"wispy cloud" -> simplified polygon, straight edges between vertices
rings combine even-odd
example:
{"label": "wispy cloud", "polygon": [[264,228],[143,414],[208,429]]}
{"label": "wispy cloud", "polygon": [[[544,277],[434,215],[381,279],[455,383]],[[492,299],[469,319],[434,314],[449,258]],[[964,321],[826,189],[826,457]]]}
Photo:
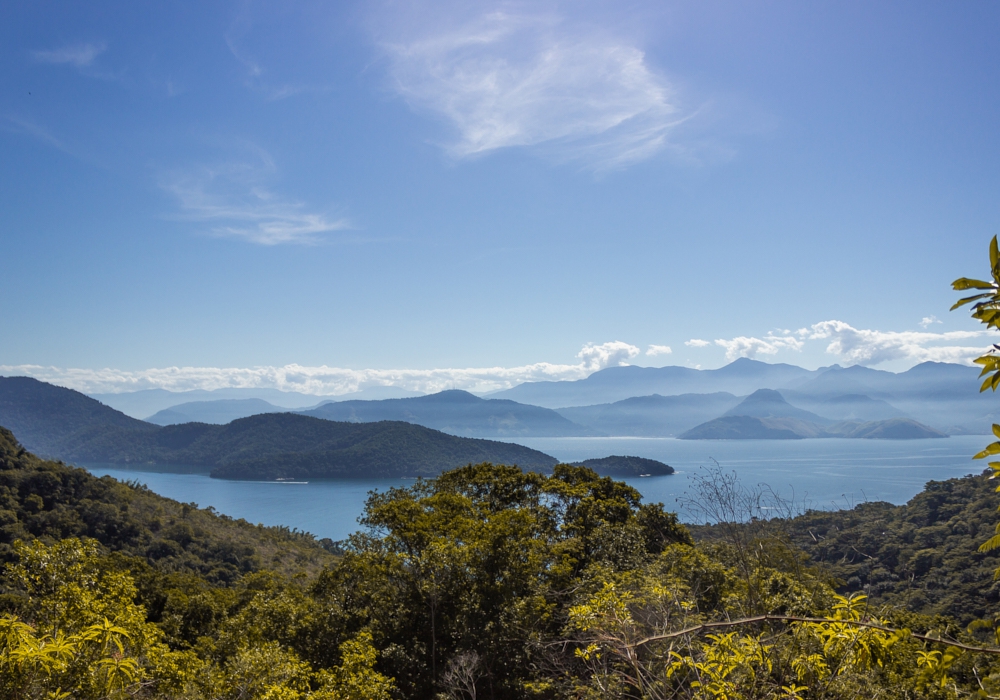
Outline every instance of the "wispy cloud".
{"label": "wispy cloud", "polygon": [[695,338],[687,341],[686,340],[684,344],[689,347],[700,348],[709,347],[712,343],[709,341]]}
{"label": "wispy cloud", "polygon": [[161,187],[176,197],[186,219],[211,224],[210,232],[215,235],[236,237],[263,245],[316,243],[321,235],[351,228],[347,219],[309,210],[305,203],[288,199],[272,191],[266,184],[272,177],[274,165],[265,153],[260,152],[258,163],[239,162],[200,168],[182,173],[174,173],[164,179]]}
{"label": "wispy cloud", "polygon": [[650,344],[645,354],[648,356],[652,356],[667,355],[673,352],[671,346]]}
{"label": "wispy cloud", "polygon": [[52,147],[64,152],[70,152],[63,142],[57,138],[45,128],[30,120],[15,116],[7,115],[0,124],[1,127],[10,132],[22,134],[30,136]]}
{"label": "wispy cloud", "polygon": [[52,50],[43,50],[33,51],[31,55],[37,62],[60,65],[71,65],[79,69],[90,67],[96,58],[108,48],[105,43],[79,43]]}
{"label": "wispy cloud", "polygon": [[925,329],[934,324],[940,324],[943,322],[933,315],[925,317],[920,321],[919,325]]}
{"label": "wispy cloud", "polygon": [[263,64],[242,45],[252,26],[249,15],[244,13],[229,29],[224,36],[228,48],[235,59],[244,66],[246,73],[245,83],[246,87],[260,94],[268,101],[278,101],[301,94],[329,92],[330,86],[302,83],[273,83],[273,76],[269,76]]}
{"label": "wispy cloud", "polygon": [[424,392],[432,392],[454,388],[483,392],[505,389],[527,381],[581,379],[600,369],[621,364],[640,353],[638,349],[621,342],[585,345],[578,355],[580,362],[575,364],[538,363],[514,367],[419,369],[368,369],[356,370],[324,366],[312,367],[293,364],[280,367],[229,368],[199,367],[178,367],[158,368],[141,371],[70,369],[32,365],[0,365],[0,376],[25,375],[90,393],[110,393],[157,388],[175,391],[228,388],[271,388],[317,395],[344,394],[372,386],[389,385]]}
{"label": "wispy cloud", "polygon": [[576,26],[558,16],[495,11],[483,14],[459,26],[448,27],[444,21],[420,21],[384,38],[394,89],[414,107],[443,117],[455,130],[458,136],[446,146],[451,156],[462,158],[514,146],[544,146],[559,158],[580,160],[597,169],[621,166],[648,158],[667,146],[668,133],[681,119],[671,84],[650,66],[644,53],[633,41],[593,27]]}

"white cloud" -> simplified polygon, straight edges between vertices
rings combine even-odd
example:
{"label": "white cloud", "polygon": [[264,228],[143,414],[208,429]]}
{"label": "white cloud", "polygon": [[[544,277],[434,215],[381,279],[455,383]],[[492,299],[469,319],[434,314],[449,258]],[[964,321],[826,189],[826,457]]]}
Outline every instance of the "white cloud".
{"label": "white cloud", "polygon": [[266,154],[261,154],[262,165],[239,163],[210,167],[174,176],[165,180],[162,187],[176,197],[186,219],[212,224],[211,232],[216,235],[237,237],[264,245],[273,245],[285,243],[312,243],[317,241],[319,235],[351,228],[347,219],[331,217],[326,214],[307,210],[304,203],[286,199],[272,192],[265,183],[274,167]]}
{"label": "white cloud", "polygon": [[900,332],[857,329],[842,321],[830,320],[813,325],[808,336],[810,340],[829,340],[827,352],[838,356],[844,361],[851,364],[872,365],[895,360],[904,360],[916,363],[928,361],[969,363],[973,359],[985,353],[990,348],[982,346],[939,345],[959,340],[977,339],[996,335],[987,331],[953,331],[942,333],[907,331]]}
{"label": "white cloud", "polygon": [[390,59],[390,71],[394,89],[414,107],[442,116],[458,133],[447,149],[454,157],[461,158],[509,147],[546,145],[559,158],[582,160],[597,168],[615,167],[648,158],[666,146],[669,130],[681,121],[671,85],[648,65],[644,52],[632,42],[595,28],[580,28],[552,15],[522,15],[494,10],[459,26],[448,27],[441,17],[421,18],[382,42]]}
{"label": "white cloud", "polygon": [[779,350],[788,349],[800,351],[805,343],[791,335],[783,336],[768,335],[764,338],[749,337],[741,336],[730,340],[718,339],[714,343],[726,349],[726,358],[731,361],[742,357],[753,359],[759,354],[773,355],[777,354]]}
{"label": "white cloud", "polygon": [[637,347],[621,341],[614,341],[596,345],[587,343],[576,356],[582,360],[583,367],[591,372],[611,366],[626,366],[629,360],[638,355],[641,351]]}
{"label": "white cloud", "polygon": [[940,324],[943,322],[933,315],[929,315],[931,316],[924,317],[919,324],[922,327],[926,329],[931,325],[936,324]]}
{"label": "white cloud", "polygon": [[51,50],[32,51],[32,55],[35,60],[43,63],[56,64],[68,64],[80,69],[91,66],[95,58],[106,50],[107,46],[103,43],[96,44],[82,43]]}
{"label": "white cloud", "polygon": [[685,341],[685,345],[690,347],[699,348],[703,348],[712,344],[709,341],[701,339],[689,339],[691,340]]}
{"label": "white cloud", "polygon": [[648,356],[652,356],[665,355],[672,354],[672,347],[664,345],[660,345],[650,344],[645,354]]}
{"label": "white cloud", "polygon": [[173,391],[228,388],[270,388],[316,395],[331,395],[349,393],[373,386],[393,386],[427,393],[456,388],[479,392],[502,390],[527,381],[564,380],[582,379],[595,371],[611,366],[627,364],[627,360],[639,354],[639,348],[617,341],[598,345],[586,344],[577,355],[582,362],[574,364],[537,363],[515,367],[416,369],[367,369],[357,370],[324,366],[310,367],[293,364],[280,367],[228,368],[200,367],[179,367],[157,368],[140,371],[73,369],[27,365],[0,365],[0,376],[28,376],[88,393],[114,393],[157,388]]}

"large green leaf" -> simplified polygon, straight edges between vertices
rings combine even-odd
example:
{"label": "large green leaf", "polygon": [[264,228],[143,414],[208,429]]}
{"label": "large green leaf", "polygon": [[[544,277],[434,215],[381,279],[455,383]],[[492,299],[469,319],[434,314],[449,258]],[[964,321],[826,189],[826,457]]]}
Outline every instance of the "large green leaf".
{"label": "large green leaf", "polygon": [[972,288],[989,290],[995,288],[995,283],[962,277],[956,280],[952,283],[954,289],[958,291]]}

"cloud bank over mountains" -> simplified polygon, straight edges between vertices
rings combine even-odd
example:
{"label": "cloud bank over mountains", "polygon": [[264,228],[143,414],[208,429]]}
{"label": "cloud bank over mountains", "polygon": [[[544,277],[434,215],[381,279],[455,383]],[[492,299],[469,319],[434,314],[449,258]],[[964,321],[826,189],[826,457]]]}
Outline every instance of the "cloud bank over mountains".
{"label": "cloud bank over mountains", "polygon": [[[160,388],[172,391],[231,388],[270,388],[316,395],[333,395],[353,392],[374,386],[392,386],[429,393],[451,388],[483,393],[510,388],[524,382],[578,380],[607,367],[625,366],[642,353],[639,348],[621,340],[599,344],[587,343],[577,354],[578,363],[566,364],[543,362],[511,367],[412,369],[353,369],[323,366],[288,365],[246,368],[172,367],[133,371],[110,369],[69,369],[31,365],[0,365],[0,376],[25,375],[89,393],[111,393]],[[799,353],[811,346],[820,347],[838,363],[872,366],[899,360],[911,366],[926,361],[967,363],[991,349],[989,331],[953,331],[934,333],[923,331],[881,331],[855,328],[844,322],[831,319],[794,332],[770,333],[761,338],[742,336],[710,342],[694,338],[684,343],[695,352],[710,352],[717,347],[724,349],[727,362],[743,357],[783,360],[778,353]],[[669,355],[669,346],[651,345],[646,356]],[[956,344],[956,341],[980,341],[973,344]]]}
{"label": "cloud bank over mountains", "polygon": [[281,367],[234,368],[184,367],[157,368],[140,371],[65,369],[32,365],[9,366],[0,364],[0,376],[25,375],[88,393],[111,393],[149,389],[163,389],[171,391],[206,390],[225,388],[267,388],[318,395],[333,395],[353,392],[373,386],[388,385],[429,393],[450,389],[461,389],[484,392],[506,389],[527,381],[568,380],[580,379],[609,366],[623,365],[640,353],[639,348],[620,341],[597,344],[586,344],[578,354],[579,364],[537,363],[515,367],[417,369],[349,369],[323,366],[309,367],[294,364]]}
{"label": "cloud bank over mountains", "polygon": [[[921,331],[885,331],[857,329],[842,321],[830,319],[796,331],[770,332],[762,338],[741,336],[730,339],[716,339],[713,344],[726,349],[726,359],[732,361],[741,357],[755,359],[762,355],[773,356],[784,350],[802,351],[809,341],[829,341],[824,352],[838,357],[838,362],[848,365],[856,364],[870,366],[898,360],[912,365],[929,361],[967,364],[990,349],[991,337],[996,340],[996,334],[989,331],[951,331],[940,333]],[[684,345],[694,348],[707,348],[711,343],[701,339],[690,339]],[[983,344],[967,345],[952,344],[961,340],[983,340]],[[920,323],[924,326],[930,325],[928,318],[940,323],[935,317],[927,317]]]}

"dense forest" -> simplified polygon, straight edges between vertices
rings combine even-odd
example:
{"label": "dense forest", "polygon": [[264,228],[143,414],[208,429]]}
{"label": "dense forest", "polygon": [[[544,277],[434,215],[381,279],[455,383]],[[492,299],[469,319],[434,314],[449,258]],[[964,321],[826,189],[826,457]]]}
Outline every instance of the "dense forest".
{"label": "dense forest", "polygon": [[[907,506],[865,504],[849,511],[695,528],[695,537],[659,504],[643,504],[636,490],[581,466],[559,465],[550,476],[492,464],[470,465],[411,486],[370,495],[359,532],[343,543],[317,542],[307,534],[254,525],[157,496],[137,486],[31,456],[4,429],[0,434],[0,696],[14,698],[528,698],[918,698],[988,697],[1000,694],[1000,658],[988,648],[996,645],[991,557],[973,551],[992,521],[995,499],[977,478],[933,483]],[[760,502],[723,474],[705,474],[701,496],[718,513]]]}

